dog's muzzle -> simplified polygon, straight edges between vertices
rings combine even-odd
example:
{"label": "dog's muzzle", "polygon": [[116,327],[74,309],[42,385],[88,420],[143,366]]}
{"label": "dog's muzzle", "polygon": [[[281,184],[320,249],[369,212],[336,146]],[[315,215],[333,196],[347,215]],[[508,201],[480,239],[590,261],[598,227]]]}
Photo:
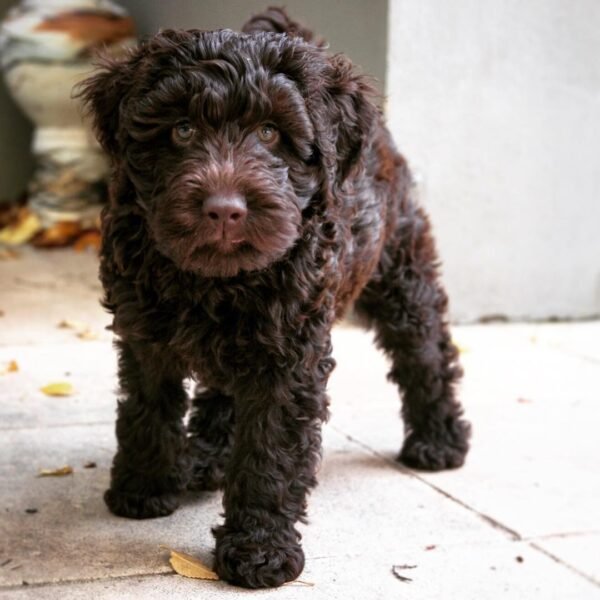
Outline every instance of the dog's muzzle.
{"label": "dog's muzzle", "polygon": [[245,199],[240,194],[215,194],[208,197],[204,202],[202,210],[203,218],[210,237],[207,241],[225,249],[245,242],[245,235],[246,219],[248,211]]}

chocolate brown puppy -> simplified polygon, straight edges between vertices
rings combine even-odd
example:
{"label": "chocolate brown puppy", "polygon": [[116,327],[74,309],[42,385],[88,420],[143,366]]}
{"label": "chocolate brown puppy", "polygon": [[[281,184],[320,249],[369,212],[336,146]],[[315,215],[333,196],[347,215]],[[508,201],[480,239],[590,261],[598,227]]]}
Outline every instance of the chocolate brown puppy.
{"label": "chocolate brown puppy", "polygon": [[[305,519],[307,494],[316,483],[315,474],[321,451],[321,423],[328,417],[327,381],[333,367],[330,329],[351,303],[376,333],[377,342],[391,359],[390,379],[401,389],[405,436],[398,459],[412,468],[435,470],[461,466],[468,448],[469,427],[454,393],[461,371],[446,322],[447,297],[438,279],[437,259],[428,218],[413,198],[410,172],[384,125],[369,84],[343,55],[332,56],[280,9],[271,9],[251,20],[242,31],[164,31],[140,44],[123,63],[105,59],[97,73],[84,83],[81,93],[93,117],[96,132],[113,165],[110,199],[102,218],[101,280],[105,290],[104,305],[114,315],[113,327],[118,339],[120,391],[117,426],[118,448],[105,501],[114,514],[135,518],[163,517],[177,508],[177,494],[187,489],[224,489],[225,522],[216,528],[215,570],[223,579],[247,587],[277,586],[298,576],[305,562],[295,522]],[[198,381],[187,429],[182,422],[190,403],[182,382],[190,375]]]}

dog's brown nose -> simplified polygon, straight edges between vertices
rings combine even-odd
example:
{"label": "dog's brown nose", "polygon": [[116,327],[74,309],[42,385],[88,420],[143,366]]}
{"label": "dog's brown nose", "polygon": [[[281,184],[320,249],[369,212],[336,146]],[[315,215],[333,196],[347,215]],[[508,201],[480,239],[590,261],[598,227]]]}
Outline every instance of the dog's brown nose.
{"label": "dog's brown nose", "polygon": [[225,230],[232,228],[235,229],[243,224],[247,213],[247,208],[245,200],[242,196],[235,194],[226,195],[222,194],[217,194],[208,197],[204,202],[203,211],[204,215],[216,225],[223,225]]}

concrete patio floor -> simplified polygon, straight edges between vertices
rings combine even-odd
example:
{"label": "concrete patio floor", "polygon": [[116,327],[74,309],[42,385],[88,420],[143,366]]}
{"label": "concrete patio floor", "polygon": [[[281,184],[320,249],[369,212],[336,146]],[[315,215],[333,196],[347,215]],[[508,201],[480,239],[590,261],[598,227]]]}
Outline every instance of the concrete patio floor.
{"label": "concrete patio floor", "polygon": [[[115,361],[110,334],[103,329],[109,320],[99,307],[95,257],[70,251],[22,252],[21,257],[0,261],[0,370],[14,359],[20,370],[0,375],[0,599],[242,598],[257,597],[342,600],[409,599],[477,600],[493,598],[583,600],[600,596],[600,322],[463,326],[454,328],[466,373],[460,393],[474,429],[472,449],[464,469],[436,474],[411,473],[393,461],[402,439],[396,390],[385,381],[386,360],[373,346],[370,334],[345,324],[336,328],[334,341],[338,367],[330,382],[333,418],[325,427],[325,448],[319,483],[310,500],[310,525],[302,527],[307,562],[301,583],[259,592],[236,589],[223,583],[188,579],[172,573],[164,546],[193,554],[210,564],[213,540],[209,528],[220,521],[220,493],[189,494],[174,516],[139,523],[111,516],[102,501],[114,449]],[[45,396],[39,388],[52,381],[71,381],[76,393],[62,398]],[[74,330],[56,326],[64,319],[86,323],[97,336],[80,340]],[[39,469],[72,465],[74,474],[63,477],[36,477]],[[399,580],[392,572],[393,565],[408,567],[399,571],[411,581]]]}

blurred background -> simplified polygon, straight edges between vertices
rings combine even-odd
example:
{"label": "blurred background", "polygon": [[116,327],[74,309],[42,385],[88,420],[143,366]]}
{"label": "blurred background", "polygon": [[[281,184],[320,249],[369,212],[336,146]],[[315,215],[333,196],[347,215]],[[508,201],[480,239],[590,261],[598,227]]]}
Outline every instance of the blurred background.
{"label": "blurred background", "polygon": [[[597,0],[530,0],[525,3],[514,0],[456,0],[448,4],[437,0],[288,0],[287,11],[327,39],[333,52],[344,52],[367,73],[374,75],[384,96],[387,119],[399,148],[408,157],[418,180],[422,200],[434,223],[454,320],[458,322],[528,319],[538,320],[591,318],[600,314],[600,8]],[[266,7],[262,1],[120,0],[118,5],[128,12],[139,35],[151,34],[162,27],[239,28],[249,15]],[[2,83],[0,87],[0,202],[14,202],[23,195],[34,168],[31,153],[32,126]],[[0,0],[0,17],[19,2]],[[61,0],[46,0],[47,7]]]}

